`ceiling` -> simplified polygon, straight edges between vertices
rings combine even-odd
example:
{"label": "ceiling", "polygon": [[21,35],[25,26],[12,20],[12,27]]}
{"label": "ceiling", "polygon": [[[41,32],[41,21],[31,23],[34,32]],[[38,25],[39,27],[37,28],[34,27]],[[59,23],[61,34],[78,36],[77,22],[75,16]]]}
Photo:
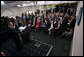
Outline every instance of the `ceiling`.
{"label": "ceiling", "polygon": [[1,5],[4,6],[6,5],[7,7],[7,5],[11,7],[11,6],[14,7],[18,5],[24,4],[28,4],[38,2],[36,1],[4,1],[5,5]]}
{"label": "ceiling", "polygon": [[4,0],[5,4],[16,2],[17,1],[5,1]]}
{"label": "ceiling", "polygon": [[4,1],[5,4],[16,3],[17,4],[28,3],[32,3],[33,2],[34,3],[38,1]]}
{"label": "ceiling", "polygon": [[[31,3],[34,3],[34,4],[39,1],[4,1],[5,4],[6,4],[1,6],[1,7],[6,7],[7,6],[7,7],[17,7],[17,5],[22,5],[22,4],[31,4]],[[57,3],[58,2],[58,3],[64,2],[64,1],[45,1],[45,3],[52,2],[52,3],[56,2]],[[42,2],[42,1],[41,2]],[[65,2],[66,2],[66,1]],[[50,4],[50,3],[49,4]]]}

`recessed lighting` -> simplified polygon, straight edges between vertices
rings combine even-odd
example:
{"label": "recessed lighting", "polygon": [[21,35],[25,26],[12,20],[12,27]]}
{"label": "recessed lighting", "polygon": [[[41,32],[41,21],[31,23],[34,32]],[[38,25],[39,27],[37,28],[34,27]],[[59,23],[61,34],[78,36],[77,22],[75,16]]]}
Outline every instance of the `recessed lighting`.
{"label": "recessed lighting", "polygon": [[37,4],[41,4],[46,3],[44,1],[41,1],[37,2]]}
{"label": "recessed lighting", "polygon": [[19,7],[22,5],[17,5]]}
{"label": "recessed lighting", "polygon": [[22,4],[22,6],[27,6],[27,4]]}
{"label": "recessed lighting", "polygon": [[18,5],[16,6],[18,7],[22,7],[24,6]]}

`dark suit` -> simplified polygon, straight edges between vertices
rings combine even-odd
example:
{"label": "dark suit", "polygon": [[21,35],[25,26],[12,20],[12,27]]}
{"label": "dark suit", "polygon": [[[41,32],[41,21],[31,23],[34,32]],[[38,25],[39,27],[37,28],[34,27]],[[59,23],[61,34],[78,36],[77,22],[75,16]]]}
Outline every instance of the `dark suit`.
{"label": "dark suit", "polygon": [[70,23],[70,28],[73,29],[74,29],[76,20],[74,18]]}
{"label": "dark suit", "polygon": [[54,27],[51,31],[51,33],[55,36],[57,34],[57,30],[55,29],[58,25],[58,22],[57,21],[53,23],[53,27]]}
{"label": "dark suit", "polygon": [[11,36],[9,37],[13,39],[17,47],[17,48],[21,48],[23,45],[23,41],[21,37],[20,36],[20,31],[17,31],[13,28],[9,27],[8,30],[8,35]]}
{"label": "dark suit", "polygon": [[45,26],[44,31],[46,33],[48,33],[48,29],[50,28],[50,23],[48,21],[47,25],[45,22]]}
{"label": "dark suit", "polygon": [[69,19],[65,18],[61,26],[62,30],[63,31],[67,30],[67,29],[68,25],[67,27],[68,20]]}

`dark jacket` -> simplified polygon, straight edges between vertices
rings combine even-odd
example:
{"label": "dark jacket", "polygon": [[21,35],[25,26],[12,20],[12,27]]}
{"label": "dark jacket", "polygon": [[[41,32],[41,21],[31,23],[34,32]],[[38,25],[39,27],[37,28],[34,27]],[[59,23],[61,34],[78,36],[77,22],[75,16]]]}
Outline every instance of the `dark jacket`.
{"label": "dark jacket", "polygon": [[9,37],[13,39],[14,42],[18,48],[21,47],[22,47],[23,43],[23,41],[21,37],[20,36],[20,31],[17,31],[13,28],[9,27],[8,29],[8,33]]}
{"label": "dark jacket", "polygon": [[54,23],[53,24],[54,28],[56,28],[58,24],[58,22]]}
{"label": "dark jacket", "polygon": [[76,21],[74,18],[70,23],[70,28],[74,29]]}

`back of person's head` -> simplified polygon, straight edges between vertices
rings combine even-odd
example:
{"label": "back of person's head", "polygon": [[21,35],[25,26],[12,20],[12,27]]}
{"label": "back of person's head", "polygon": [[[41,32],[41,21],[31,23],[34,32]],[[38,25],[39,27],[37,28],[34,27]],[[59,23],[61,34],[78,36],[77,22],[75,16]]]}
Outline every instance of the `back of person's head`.
{"label": "back of person's head", "polygon": [[1,17],[1,32],[5,31],[6,29],[7,31],[9,20],[9,18],[4,16],[5,17]]}
{"label": "back of person's head", "polygon": [[26,15],[27,15],[26,11],[25,14]]}
{"label": "back of person's head", "polygon": [[37,12],[34,13],[37,15]]}
{"label": "back of person's head", "polygon": [[14,18],[19,19],[20,19],[20,16],[17,16]]}
{"label": "back of person's head", "polygon": [[51,19],[51,22],[53,22],[53,19]]}
{"label": "back of person's head", "polygon": [[22,16],[24,16],[24,13],[22,13]]}

